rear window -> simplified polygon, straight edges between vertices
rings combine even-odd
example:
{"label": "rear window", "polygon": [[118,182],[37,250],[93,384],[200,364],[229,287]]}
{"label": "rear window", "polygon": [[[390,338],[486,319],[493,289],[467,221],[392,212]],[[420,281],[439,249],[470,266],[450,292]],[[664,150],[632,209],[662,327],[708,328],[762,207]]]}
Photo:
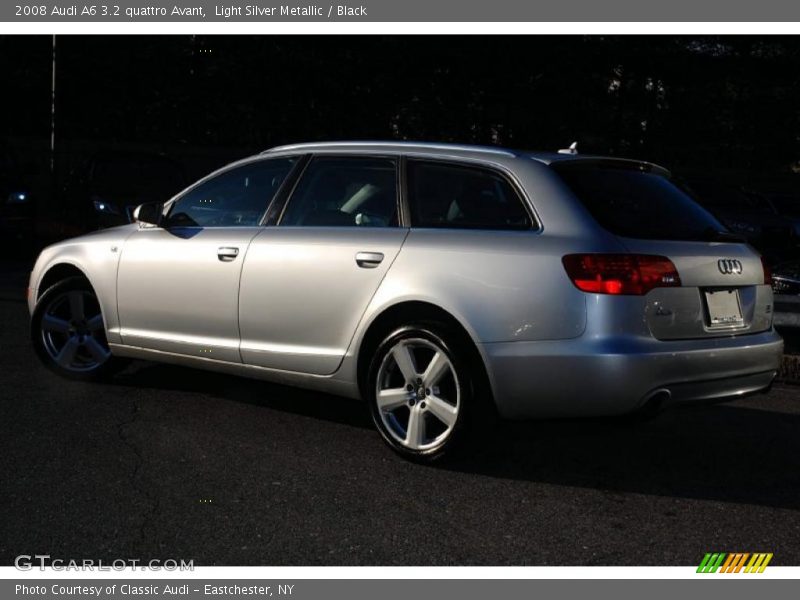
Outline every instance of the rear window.
{"label": "rear window", "polygon": [[681,240],[711,240],[716,233],[726,231],[723,225],[692,198],[687,190],[680,186],[663,172],[644,165],[633,163],[600,163],[577,161],[555,164],[554,168],[599,224],[614,235],[640,239]]}

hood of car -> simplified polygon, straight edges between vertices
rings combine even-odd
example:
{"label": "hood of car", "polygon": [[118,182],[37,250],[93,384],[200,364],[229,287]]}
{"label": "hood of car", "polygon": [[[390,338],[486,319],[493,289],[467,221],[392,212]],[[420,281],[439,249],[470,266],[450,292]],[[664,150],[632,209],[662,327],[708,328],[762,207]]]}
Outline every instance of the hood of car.
{"label": "hood of car", "polygon": [[776,265],[772,270],[772,284],[773,292],[777,295],[800,295],[800,260],[793,260]]}
{"label": "hood of car", "polygon": [[89,245],[106,242],[111,243],[122,243],[133,232],[138,229],[139,225],[135,224],[127,224],[89,232],[84,234],[57,242],[47,247],[43,252],[48,254],[56,252],[61,249],[73,246]]}

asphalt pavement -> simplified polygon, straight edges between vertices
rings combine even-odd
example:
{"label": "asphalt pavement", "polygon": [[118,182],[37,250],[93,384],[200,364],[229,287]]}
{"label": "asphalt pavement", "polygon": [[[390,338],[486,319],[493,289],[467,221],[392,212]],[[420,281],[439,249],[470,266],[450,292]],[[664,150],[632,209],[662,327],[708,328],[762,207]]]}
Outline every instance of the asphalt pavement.
{"label": "asphalt pavement", "polygon": [[45,554],[64,559],[184,559],[207,565],[693,565],[708,551],[774,552],[773,565],[800,565],[800,387],[776,386],[771,393],[723,405],[670,411],[650,422],[610,419],[503,424],[473,456],[433,467],[405,463],[383,445],[360,402],[223,375],[148,363],[134,363],[109,383],[85,384],[62,380],[39,365],[28,342],[28,315],[23,299],[25,268],[0,267],[0,474],[0,564],[11,564],[19,554]]}

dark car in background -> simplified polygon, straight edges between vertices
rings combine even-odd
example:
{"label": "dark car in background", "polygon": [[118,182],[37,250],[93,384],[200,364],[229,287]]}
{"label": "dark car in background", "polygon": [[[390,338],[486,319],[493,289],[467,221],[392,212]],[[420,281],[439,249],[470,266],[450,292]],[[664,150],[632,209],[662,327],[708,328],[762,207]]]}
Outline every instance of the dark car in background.
{"label": "dark car in background", "polygon": [[83,229],[98,229],[132,222],[132,211],[138,205],[146,202],[165,201],[186,186],[188,182],[186,172],[180,163],[162,154],[130,151],[116,151],[109,153],[99,153],[72,170],[62,191],[64,205],[70,207],[71,214],[81,216]]}
{"label": "dark car in background", "polygon": [[740,236],[762,253],[769,264],[775,264],[798,256],[800,239],[793,220],[777,213],[772,204],[760,194],[746,193],[741,187],[709,179],[689,179],[687,184],[694,194],[695,199],[722,222],[730,231]]}
{"label": "dark car in background", "polygon": [[[749,192],[749,195],[769,205],[774,212],[789,223],[790,223],[796,236],[800,239],[800,192],[766,192],[760,191]],[[800,252],[798,256],[800,259]]]}
{"label": "dark car in background", "polygon": [[771,276],[775,307],[775,326],[783,328],[800,329],[800,259],[783,262],[773,267]]}
{"label": "dark car in background", "polygon": [[35,217],[35,207],[31,190],[31,186],[26,173],[10,149],[0,146],[0,243],[5,246],[19,244],[29,244],[33,238]]}
{"label": "dark car in background", "polygon": [[800,296],[800,259],[796,260],[788,261],[775,266],[772,271],[772,286],[775,293],[778,294]]}

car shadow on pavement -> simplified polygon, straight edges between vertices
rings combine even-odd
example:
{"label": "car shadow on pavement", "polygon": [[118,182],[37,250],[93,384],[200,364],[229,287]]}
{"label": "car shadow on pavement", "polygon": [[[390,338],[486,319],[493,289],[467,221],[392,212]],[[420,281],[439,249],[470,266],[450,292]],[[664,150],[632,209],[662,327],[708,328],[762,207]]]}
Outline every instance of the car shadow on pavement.
{"label": "car shadow on pavement", "polygon": [[[647,422],[626,418],[604,418],[500,423],[475,447],[457,458],[435,463],[429,468],[498,478],[592,488],[610,492],[636,493],[737,502],[800,510],[800,413],[778,412],[759,407],[762,395],[736,403],[671,409]],[[112,379],[115,385],[207,394],[223,400],[239,402],[361,428],[373,428],[366,406],[360,401],[227,375],[162,364],[138,363]],[[382,444],[375,435],[376,448]]]}
{"label": "car shadow on pavement", "polygon": [[207,394],[219,398],[353,426],[363,428],[372,428],[372,423],[365,405],[360,401],[254,379],[172,365],[134,361],[131,366],[113,377],[110,383],[121,386],[159,390],[190,392]]}
{"label": "car shadow on pavement", "polygon": [[561,485],[593,488],[609,492],[629,492],[666,496],[717,500],[800,510],[800,414],[759,408],[759,395],[736,403],[673,408],[644,423],[627,417],[615,418],[507,423],[499,424],[490,448],[476,455],[451,462],[446,468],[494,477],[545,482]]}

